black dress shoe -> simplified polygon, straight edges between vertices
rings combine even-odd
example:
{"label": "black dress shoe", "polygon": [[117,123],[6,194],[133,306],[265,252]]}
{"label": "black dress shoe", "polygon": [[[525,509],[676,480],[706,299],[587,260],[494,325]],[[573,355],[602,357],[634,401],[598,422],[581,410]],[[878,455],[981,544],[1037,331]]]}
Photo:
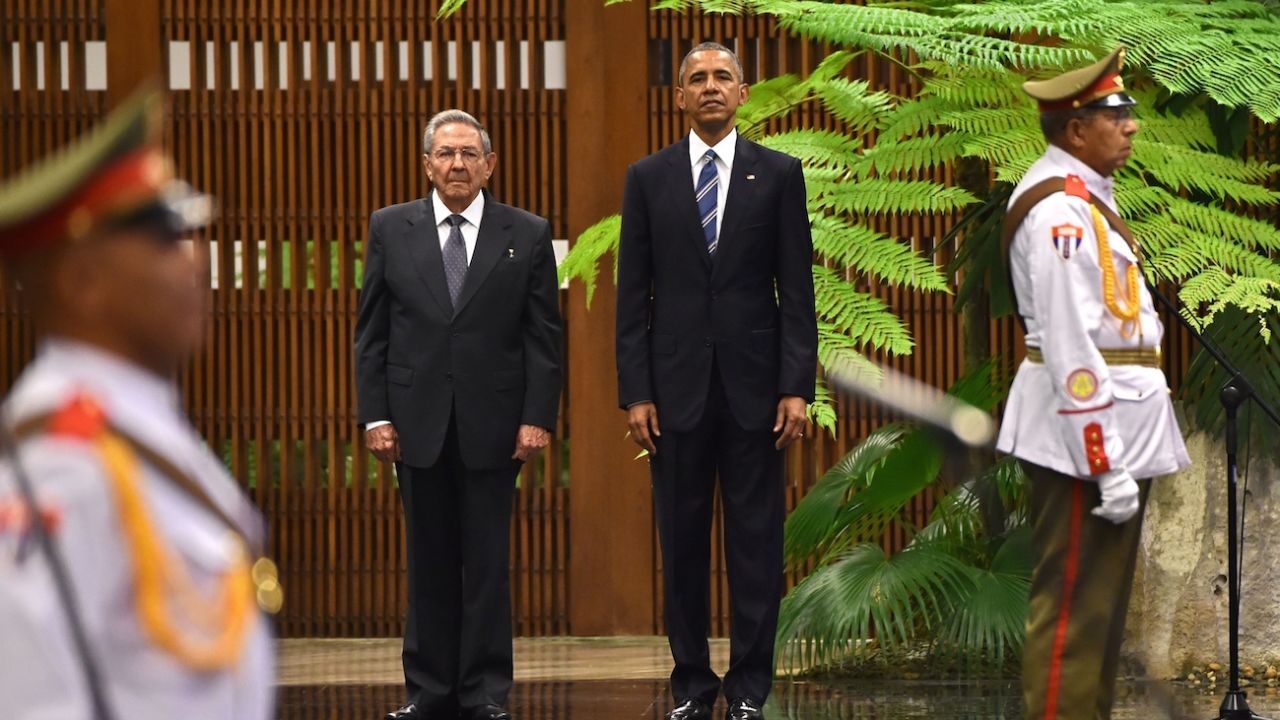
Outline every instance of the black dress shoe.
{"label": "black dress shoe", "polygon": [[686,699],[678,704],[674,709],[667,714],[666,720],[710,720],[711,714],[711,710],[709,706],[701,701],[696,699]]}
{"label": "black dress shoe", "polygon": [[511,720],[512,716],[508,711],[498,705],[490,704],[489,704],[465,710],[462,715],[467,720]]}
{"label": "black dress shoe", "polygon": [[725,715],[726,720],[764,720],[764,715],[758,703],[748,698],[741,698],[731,701]]}
{"label": "black dress shoe", "polygon": [[402,707],[385,715],[384,720],[418,720],[421,716],[414,703],[409,703]]}

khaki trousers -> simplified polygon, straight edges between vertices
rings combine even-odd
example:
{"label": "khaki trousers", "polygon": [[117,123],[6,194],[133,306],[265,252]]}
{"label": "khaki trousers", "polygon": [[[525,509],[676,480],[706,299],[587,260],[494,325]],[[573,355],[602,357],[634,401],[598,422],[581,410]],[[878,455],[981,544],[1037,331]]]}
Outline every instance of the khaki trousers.
{"label": "khaki trousers", "polygon": [[1140,512],[1121,526],[1090,514],[1101,503],[1097,483],[1077,479],[1030,463],[1021,463],[1030,480],[1029,511],[1036,564],[1032,580],[1022,676],[1024,711],[1026,720],[1104,720],[1111,717],[1115,679],[1150,481],[1140,480]]}

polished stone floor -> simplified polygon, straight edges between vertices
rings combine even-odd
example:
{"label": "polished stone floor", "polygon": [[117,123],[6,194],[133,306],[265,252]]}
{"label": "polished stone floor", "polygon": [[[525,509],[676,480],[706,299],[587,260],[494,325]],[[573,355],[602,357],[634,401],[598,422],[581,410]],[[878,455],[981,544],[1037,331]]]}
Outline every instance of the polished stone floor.
{"label": "polished stone floor", "polygon": [[[660,638],[608,638],[517,640],[517,681],[508,703],[516,720],[661,720],[669,705],[665,678],[670,658]],[[945,682],[877,680],[833,683],[779,682],[766,710],[770,720],[879,720],[896,719],[978,720],[1021,717],[1016,681]],[[374,720],[402,701],[398,640],[334,640],[330,641],[286,641],[282,647],[279,715],[282,720]],[[1117,720],[1161,718],[1209,720],[1216,717],[1221,694],[1196,692],[1182,685],[1122,682],[1114,716]],[[1250,694],[1254,711],[1280,719],[1280,695],[1273,689]],[[713,664],[722,669],[727,662],[727,645],[713,643]]]}

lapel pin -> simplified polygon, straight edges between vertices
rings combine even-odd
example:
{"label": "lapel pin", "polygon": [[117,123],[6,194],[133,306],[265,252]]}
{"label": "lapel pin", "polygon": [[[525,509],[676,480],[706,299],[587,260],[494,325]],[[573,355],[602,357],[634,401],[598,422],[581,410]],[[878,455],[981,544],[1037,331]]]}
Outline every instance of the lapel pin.
{"label": "lapel pin", "polygon": [[754,180],[756,176],[753,174],[747,174],[745,179],[748,180]]}
{"label": "lapel pin", "polygon": [[514,258],[514,249],[512,248],[508,248],[507,250],[507,254],[508,258]]}

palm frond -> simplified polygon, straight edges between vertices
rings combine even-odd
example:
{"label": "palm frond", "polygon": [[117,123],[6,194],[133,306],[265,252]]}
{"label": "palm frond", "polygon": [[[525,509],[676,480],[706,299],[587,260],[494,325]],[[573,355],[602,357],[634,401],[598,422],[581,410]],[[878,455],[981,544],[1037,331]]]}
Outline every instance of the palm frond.
{"label": "palm frond", "polygon": [[782,603],[777,643],[780,665],[795,668],[810,668],[833,664],[847,657],[861,657],[867,650],[867,641],[873,638],[879,646],[890,650],[899,649],[917,637],[920,630],[938,624],[953,610],[951,598],[972,593],[972,578],[965,565],[945,551],[925,545],[907,548],[889,557],[878,545],[868,543],[855,546],[833,563],[816,570],[791,591]]}
{"label": "palm frond", "polygon": [[1007,656],[1016,656],[1022,647],[1029,604],[1030,577],[1033,564],[1030,527],[1024,525],[1002,540],[989,568],[969,567],[971,592],[955,599],[954,610],[944,621],[937,635],[939,641],[948,650],[969,658],[982,657],[1001,666]]}
{"label": "palm frond", "polygon": [[801,500],[785,520],[784,553],[792,567],[801,565],[811,558],[824,554],[834,532],[840,531],[833,523],[852,494],[865,486],[888,454],[899,446],[904,438],[911,430],[906,424],[890,424],[878,428],[826,472]]}

